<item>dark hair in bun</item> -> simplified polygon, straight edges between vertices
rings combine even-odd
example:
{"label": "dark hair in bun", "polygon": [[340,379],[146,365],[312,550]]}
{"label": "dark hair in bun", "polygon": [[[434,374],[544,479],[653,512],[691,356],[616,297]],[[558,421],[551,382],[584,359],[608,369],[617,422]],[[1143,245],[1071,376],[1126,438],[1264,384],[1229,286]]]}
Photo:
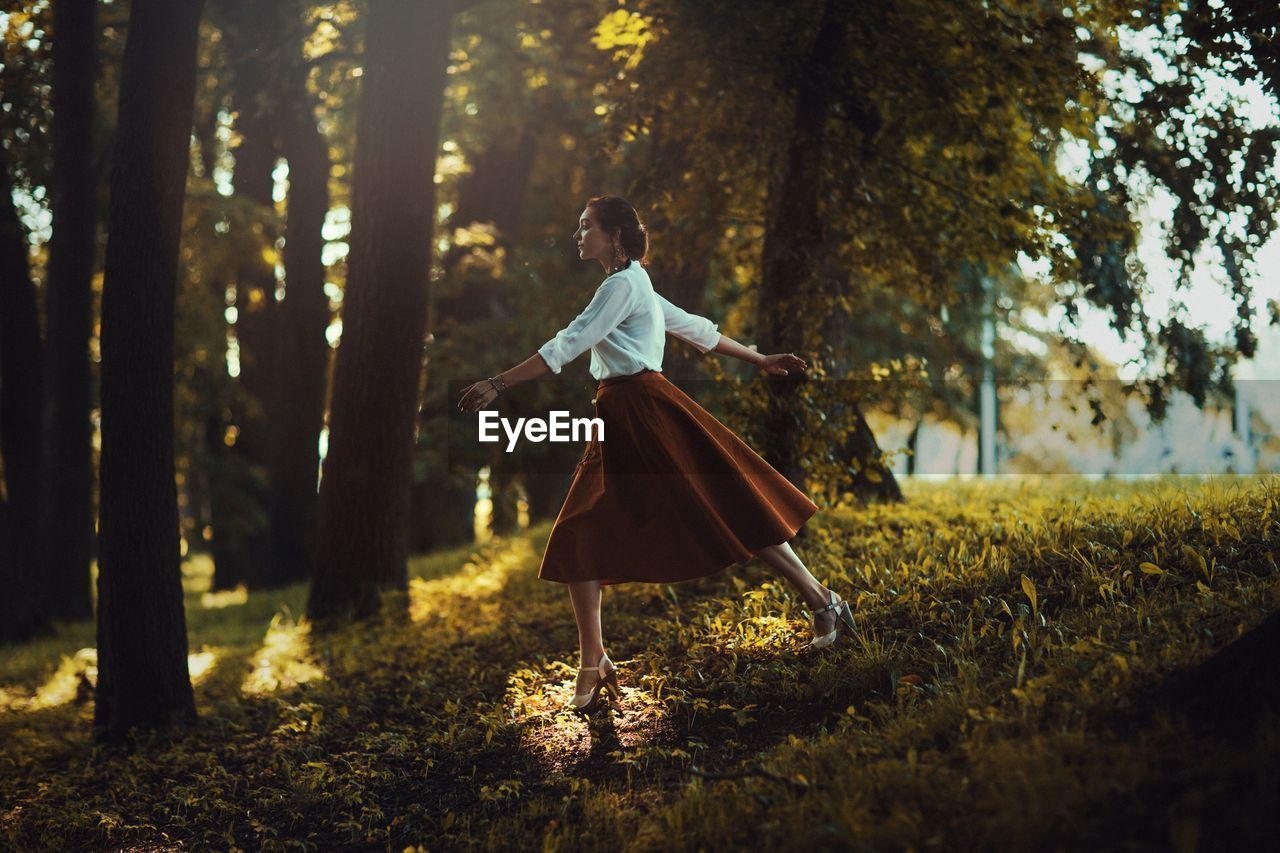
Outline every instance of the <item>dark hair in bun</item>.
{"label": "dark hair in bun", "polygon": [[617,196],[605,195],[592,198],[586,206],[594,211],[596,220],[606,233],[620,232],[620,244],[628,259],[642,262],[647,258],[648,244],[647,230],[640,220],[634,207],[624,199]]}

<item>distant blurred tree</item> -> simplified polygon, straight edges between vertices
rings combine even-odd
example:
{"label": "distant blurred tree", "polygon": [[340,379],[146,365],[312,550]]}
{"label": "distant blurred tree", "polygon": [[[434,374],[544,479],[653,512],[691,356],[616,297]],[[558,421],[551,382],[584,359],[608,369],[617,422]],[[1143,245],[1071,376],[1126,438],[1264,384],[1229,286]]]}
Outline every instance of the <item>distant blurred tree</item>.
{"label": "distant blurred tree", "polygon": [[[439,237],[439,276],[431,288],[423,400],[417,437],[411,530],[415,550],[471,540],[477,469],[489,465],[495,530],[511,530],[518,496],[526,496],[531,521],[556,516],[580,449],[549,442],[530,447],[518,463],[500,451],[447,442],[449,418],[456,401],[448,397],[449,384],[493,374],[525,359],[584,305],[596,273],[576,260],[569,237],[585,199],[603,191],[611,163],[606,153],[595,151],[603,121],[597,113],[599,82],[610,75],[609,58],[594,47],[590,36],[606,4],[596,0],[556,0],[535,4],[509,1],[482,3],[459,16],[449,65],[442,133],[446,147],[440,162],[440,209],[449,215]],[[503,415],[516,418],[554,409],[584,411],[591,393],[573,382],[536,382],[501,400]],[[568,369],[585,377],[586,360]]]}
{"label": "distant blurred tree", "polygon": [[[314,533],[320,435],[323,423],[329,349],[325,334],[331,317],[326,293],[322,227],[329,208],[329,147],[317,126],[316,99],[307,85],[312,61],[307,52],[321,25],[311,17],[311,4],[297,0],[267,5],[221,0],[211,5],[218,54],[227,64],[219,70],[234,120],[235,137],[233,181],[234,193],[257,211],[244,220],[228,223],[249,232],[237,242],[259,245],[234,257],[222,273],[235,288],[235,333],[239,367],[228,418],[215,418],[209,425],[209,456],[222,461],[221,473],[232,477],[230,499],[241,511],[232,512],[213,524],[216,585],[223,588],[243,582],[252,587],[271,587],[309,577]],[[287,219],[276,214],[275,170],[281,158],[288,164]],[[229,432],[235,439],[219,449]]]}

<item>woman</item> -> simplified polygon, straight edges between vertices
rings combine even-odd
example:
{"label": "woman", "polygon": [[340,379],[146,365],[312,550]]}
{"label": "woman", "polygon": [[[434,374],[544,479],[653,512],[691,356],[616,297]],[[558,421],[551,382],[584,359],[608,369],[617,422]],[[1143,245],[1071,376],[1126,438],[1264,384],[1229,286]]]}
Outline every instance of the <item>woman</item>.
{"label": "woman", "polygon": [[814,578],[787,543],[818,507],[728,429],[664,378],[660,370],[666,334],[672,334],[703,352],[713,351],[745,360],[769,374],[784,375],[808,365],[792,353],[762,355],[721,334],[710,320],[683,311],[656,293],[641,263],[648,253],[647,233],[631,204],[616,196],[601,196],[588,201],[574,235],[581,259],[599,261],[607,276],[581,314],[521,365],[465,388],[457,404],[463,412],[479,411],[510,386],[554,372],[589,349],[592,353],[590,373],[601,382],[594,403],[604,427],[603,439],[589,441],[547,543],[538,577],[567,584],[578,628],[581,655],[574,699],[565,707],[584,712],[593,707],[603,687],[620,698],[616,670],[604,650],[600,616],[601,586],[625,582],[671,582],[705,576],[757,556],[792,583],[813,611],[815,637],[809,648],[827,647],[855,623],[848,604]]}

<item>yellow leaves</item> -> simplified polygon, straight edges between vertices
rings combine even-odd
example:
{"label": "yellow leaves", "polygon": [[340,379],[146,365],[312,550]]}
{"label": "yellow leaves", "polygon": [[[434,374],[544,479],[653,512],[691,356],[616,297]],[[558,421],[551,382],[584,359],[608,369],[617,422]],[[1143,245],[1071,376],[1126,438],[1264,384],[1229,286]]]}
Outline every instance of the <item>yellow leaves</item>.
{"label": "yellow leaves", "polygon": [[1202,555],[1193,548],[1185,544],[1181,547],[1184,561],[1188,566],[1196,568],[1206,580],[1211,578],[1208,565]]}
{"label": "yellow leaves", "polygon": [[642,47],[652,36],[650,29],[652,19],[624,9],[618,9],[604,17],[597,27],[592,42],[599,50],[609,50],[619,47]]}
{"label": "yellow leaves", "polygon": [[1034,582],[1024,574],[1021,577],[1021,586],[1023,591],[1027,596],[1031,604],[1033,614],[1038,613],[1037,592]]}
{"label": "yellow leaves", "polygon": [[1163,569],[1151,562],[1142,562],[1139,566],[1140,571],[1144,574],[1153,575],[1160,575],[1165,574]]}

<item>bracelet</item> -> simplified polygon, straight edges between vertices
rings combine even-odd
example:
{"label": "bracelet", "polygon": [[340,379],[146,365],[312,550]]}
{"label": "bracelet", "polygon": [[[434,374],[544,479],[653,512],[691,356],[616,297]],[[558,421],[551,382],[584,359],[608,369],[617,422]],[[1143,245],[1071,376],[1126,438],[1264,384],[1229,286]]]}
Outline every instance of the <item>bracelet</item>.
{"label": "bracelet", "polygon": [[508,386],[501,378],[495,376],[489,378],[487,380],[498,394],[500,394],[506,390]]}

